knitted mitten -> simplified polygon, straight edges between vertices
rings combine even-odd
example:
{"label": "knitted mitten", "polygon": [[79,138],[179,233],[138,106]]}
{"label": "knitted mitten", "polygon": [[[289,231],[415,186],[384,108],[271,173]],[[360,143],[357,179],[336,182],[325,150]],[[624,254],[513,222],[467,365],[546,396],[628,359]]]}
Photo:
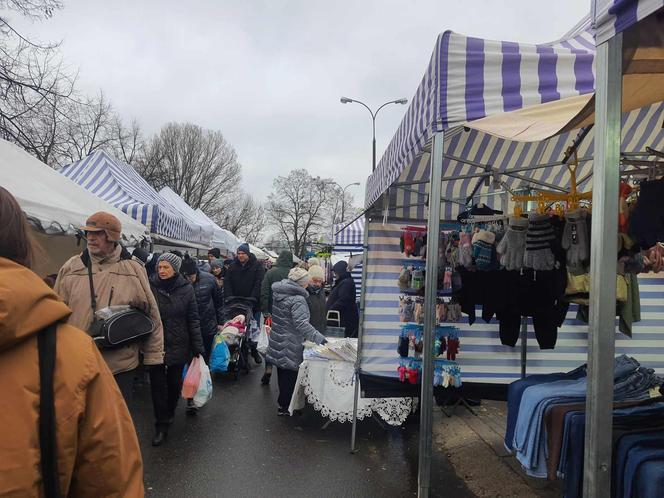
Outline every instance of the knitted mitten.
{"label": "knitted mitten", "polygon": [[505,234],[497,246],[497,251],[500,255],[500,263],[508,270],[520,270],[523,266],[526,243],[526,230],[528,226],[528,220],[520,217],[515,217],[510,219],[509,226]]}
{"label": "knitted mitten", "polygon": [[545,271],[554,269],[555,265],[555,259],[551,248],[551,244],[555,238],[554,230],[550,222],[549,216],[545,214],[532,213],[529,215],[528,228],[526,234],[526,247],[524,259],[524,267],[540,271]]}
{"label": "knitted mitten", "polygon": [[588,231],[586,220],[586,215],[587,211],[581,209],[568,212],[562,238],[562,248],[566,250],[567,269],[574,275],[585,273],[585,269],[589,261],[589,241],[587,237]]}
{"label": "knitted mitten", "polygon": [[463,266],[466,268],[472,267],[472,255],[471,238],[471,234],[466,232],[462,232],[459,234],[460,238],[458,256],[459,265]]}
{"label": "knitted mitten", "polygon": [[493,253],[495,237],[495,233],[484,230],[481,230],[474,234],[472,241],[472,255],[478,269],[483,270],[491,269],[493,261]]}

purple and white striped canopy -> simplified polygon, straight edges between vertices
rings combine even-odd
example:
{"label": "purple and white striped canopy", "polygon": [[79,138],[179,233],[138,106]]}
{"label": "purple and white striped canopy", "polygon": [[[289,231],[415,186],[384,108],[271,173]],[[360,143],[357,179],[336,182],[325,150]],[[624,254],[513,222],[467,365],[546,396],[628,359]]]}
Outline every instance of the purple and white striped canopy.
{"label": "purple and white striped canopy", "polygon": [[368,180],[366,206],[372,205],[380,196],[423,151],[436,130],[448,129],[495,114],[508,112],[580,95],[591,94],[594,90],[594,62],[595,46],[589,15],[562,39],[551,43],[533,44],[486,40],[470,37],[447,31],[438,37],[430,63],[399,127],[377,167],[376,171]]}
{"label": "purple and white striped canopy", "polygon": [[363,246],[363,238],[365,223],[364,217],[360,217],[348,225],[344,223],[334,225],[333,230],[333,242],[335,246],[340,245]]}
{"label": "purple and white striped canopy", "polygon": [[622,32],[634,24],[656,11],[664,7],[664,0],[593,0],[592,5],[592,14],[593,23],[596,33],[596,45],[603,43],[618,33]]}

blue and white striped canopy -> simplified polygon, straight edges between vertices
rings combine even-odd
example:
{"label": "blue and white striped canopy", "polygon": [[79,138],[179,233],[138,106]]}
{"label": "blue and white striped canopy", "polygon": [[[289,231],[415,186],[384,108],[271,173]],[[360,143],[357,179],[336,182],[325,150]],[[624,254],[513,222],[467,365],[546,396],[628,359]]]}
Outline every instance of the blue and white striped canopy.
{"label": "blue and white striped canopy", "polygon": [[334,225],[334,245],[349,245],[362,247],[365,222],[365,217],[360,217],[347,226],[343,223]]}
{"label": "blue and white striped canopy", "polygon": [[85,158],[62,168],[60,172],[98,197],[108,202],[141,223],[147,226],[151,233],[169,242],[194,244],[209,247],[209,235],[161,197],[131,166],[113,158],[103,151],[96,151]]}
{"label": "blue and white striped canopy", "polygon": [[[492,191],[492,185],[482,185],[478,174],[498,171],[500,179],[513,188],[530,184],[547,189],[569,187],[569,176],[562,162],[565,151],[578,134],[578,130],[566,131],[592,122],[592,98],[594,91],[594,69],[595,41],[589,15],[562,39],[552,43],[537,45],[471,38],[448,31],[439,36],[430,64],[401,124],[367,185],[366,207],[372,206],[389,187],[395,184],[408,188],[393,188],[390,192],[390,216],[409,219],[425,219],[424,196],[428,191],[430,139],[436,131],[445,130],[443,170],[443,197],[450,202],[443,202],[442,220],[454,219],[471,192],[476,192],[475,199]],[[661,123],[664,116],[660,93],[643,94],[642,74],[630,74],[624,78],[623,89],[629,88],[629,98],[623,98],[623,153],[641,152],[648,146],[661,150],[664,145]],[[592,169],[593,131],[581,143],[578,177],[589,182]],[[521,172],[509,172],[523,167],[532,169]],[[461,175],[477,176],[451,180]],[[534,169],[538,165],[550,165],[546,168]]]}

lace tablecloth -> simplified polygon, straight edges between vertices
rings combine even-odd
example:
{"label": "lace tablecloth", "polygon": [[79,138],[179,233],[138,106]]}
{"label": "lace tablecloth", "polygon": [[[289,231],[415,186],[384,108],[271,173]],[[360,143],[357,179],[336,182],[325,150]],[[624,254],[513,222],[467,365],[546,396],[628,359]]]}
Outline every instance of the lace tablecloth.
{"label": "lace tablecloth", "polygon": [[[289,408],[291,414],[296,410],[302,409],[307,401],[323,416],[333,421],[344,422],[352,422],[354,398],[354,365],[349,362],[340,361],[306,360],[300,366],[294,393]],[[394,426],[402,425],[413,408],[413,400],[409,398],[365,398],[359,397],[357,415],[358,419],[363,419],[375,413],[387,423]]]}

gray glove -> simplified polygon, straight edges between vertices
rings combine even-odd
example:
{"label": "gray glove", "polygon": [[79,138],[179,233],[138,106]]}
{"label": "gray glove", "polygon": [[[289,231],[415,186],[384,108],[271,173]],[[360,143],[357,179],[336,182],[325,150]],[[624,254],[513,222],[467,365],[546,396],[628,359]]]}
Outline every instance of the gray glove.
{"label": "gray glove", "polygon": [[524,267],[533,269],[539,271],[544,271],[553,270],[555,266],[555,258],[551,249],[551,244],[555,238],[554,230],[550,222],[550,218],[547,214],[530,213],[528,220],[528,228],[526,234],[526,249],[524,257]]}
{"label": "gray glove", "polygon": [[508,270],[519,270],[523,267],[526,244],[526,230],[528,226],[528,219],[519,217],[510,218],[509,225],[505,234],[502,238],[497,247],[497,251],[500,255],[500,264]]}
{"label": "gray glove", "polygon": [[586,273],[586,268],[589,261],[589,241],[587,236],[588,232],[586,217],[587,211],[583,209],[580,209],[568,212],[562,238],[562,247],[566,252],[567,267],[570,272],[575,275]]}

